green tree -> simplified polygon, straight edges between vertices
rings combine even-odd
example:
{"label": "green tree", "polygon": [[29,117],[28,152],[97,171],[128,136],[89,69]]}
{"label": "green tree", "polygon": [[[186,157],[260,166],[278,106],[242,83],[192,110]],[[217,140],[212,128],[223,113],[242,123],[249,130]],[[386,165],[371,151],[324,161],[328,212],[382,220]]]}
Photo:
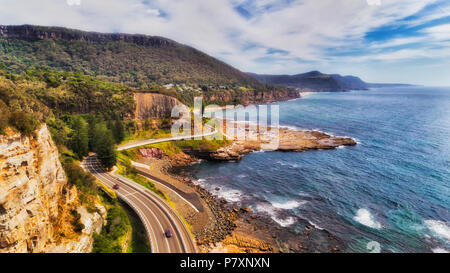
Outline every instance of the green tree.
{"label": "green tree", "polygon": [[89,150],[91,151],[95,151],[95,140],[94,136],[95,130],[96,125],[97,125],[104,122],[103,118],[100,116],[96,116],[92,114],[87,114],[89,115],[85,115],[85,118],[89,124],[88,137],[89,135]]}
{"label": "green tree", "polygon": [[109,169],[113,167],[116,163],[116,158],[115,141],[112,132],[108,129],[104,123],[102,123],[95,126],[94,132],[93,145],[94,150],[97,154],[98,159],[105,168]]}
{"label": "green tree", "polygon": [[120,119],[116,119],[112,128],[113,135],[115,140],[117,144],[122,142],[124,140],[125,136],[125,129],[123,123]]}
{"label": "green tree", "polygon": [[80,160],[83,156],[87,156],[89,151],[89,128],[88,124],[83,118],[79,116],[75,116],[73,119],[72,124],[73,133],[71,139],[71,147],[75,154],[77,154],[77,155]]}

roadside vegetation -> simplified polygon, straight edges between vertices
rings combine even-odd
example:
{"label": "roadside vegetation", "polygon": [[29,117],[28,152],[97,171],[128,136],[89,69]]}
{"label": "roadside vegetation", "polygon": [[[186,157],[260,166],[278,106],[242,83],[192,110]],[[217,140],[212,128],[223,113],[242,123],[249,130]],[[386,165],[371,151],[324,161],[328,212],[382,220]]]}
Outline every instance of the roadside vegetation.
{"label": "roadside vegetation", "polygon": [[121,253],[125,250],[132,232],[132,227],[126,211],[119,205],[117,200],[115,199],[107,204],[107,224],[103,228],[100,234],[94,232],[94,243],[92,253]]}
{"label": "roadside vegetation", "polygon": [[56,71],[48,69],[29,69],[20,74],[13,74],[7,70],[5,65],[0,62],[0,110],[2,114],[0,118],[0,134],[6,133],[5,129],[10,128],[31,137],[42,122],[46,123],[51,131],[53,139],[60,149],[76,159],[80,159],[91,151],[98,153],[99,160],[107,169],[115,165],[115,152],[114,145],[123,141],[125,137],[125,126],[122,120],[124,116],[132,114],[134,107],[134,100],[129,88],[119,84],[101,81],[94,78],[77,73]]}
{"label": "roadside vegetation", "polygon": [[118,158],[118,165],[117,163],[118,168],[117,173],[143,186],[152,191],[167,201],[169,200],[167,196],[160,190],[148,179],[140,175],[139,176],[138,170],[131,165],[131,161],[129,157],[125,154],[121,153],[119,153]]}
{"label": "roadside vegetation", "polygon": [[109,194],[109,195],[100,190],[99,194],[103,204],[107,210],[107,225],[103,227],[102,232],[94,234],[94,244],[92,252],[95,253],[121,253],[125,252],[132,253],[148,253],[151,251],[146,234],[145,229],[139,218],[128,205],[121,202],[116,198]]}
{"label": "roadside vegetation", "polygon": [[161,118],[159,119],[146,119],[140,122],[132,121],[128,121],[124,123],[124,134],[123,141],[119,144],[121,145],[131,141],[146,139],[152,139],[170,137],[171,135],[171,118]]}

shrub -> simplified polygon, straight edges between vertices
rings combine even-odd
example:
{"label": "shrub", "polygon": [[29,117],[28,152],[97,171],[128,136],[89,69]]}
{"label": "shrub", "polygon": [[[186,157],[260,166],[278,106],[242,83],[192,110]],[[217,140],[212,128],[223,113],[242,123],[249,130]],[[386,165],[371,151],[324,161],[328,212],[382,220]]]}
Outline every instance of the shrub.
{"label": "shrub", "polygon": [[0,101],[0,134],[4,133],[4,128],[5,130],[7,126],[8,128],[9,122],[9,118],[10,114],[8,108],[5,103],[1,100]]}
{"label": "shrub", "polygon": [[72,221],[72,225],[74,226],[74,231],[77,233],[81,233],[82,231],[85,227],[83,223],[81,221],[81,216],[78,212],[78,211],[74,209],[70,211],[72,212],[71,213],[74,218]]}
{"label": "shrub", "polygon": [[14,127],[22,133],[27,136],[32,136],[37,128],[39,124],[33,117],[31,114],[26,113],[19,111],[12,113],[9,118],[9,124]]}

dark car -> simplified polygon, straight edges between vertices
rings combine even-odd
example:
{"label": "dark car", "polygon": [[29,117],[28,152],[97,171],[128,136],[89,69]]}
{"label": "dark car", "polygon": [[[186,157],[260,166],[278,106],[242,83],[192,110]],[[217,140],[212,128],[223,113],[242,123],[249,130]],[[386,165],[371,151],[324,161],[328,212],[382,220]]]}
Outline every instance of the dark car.
{"label": "dark car", "polygon": [[169,238],[173,236],[172,232],[170,228],[167,228],[165,231],[165,235],[168,239]]}
{"label": "dark car", "polygon": [[120,186],[119,185],[119,184],[115,184],[113,187],[113,189],[117,190],[117,188],[118,190]]}

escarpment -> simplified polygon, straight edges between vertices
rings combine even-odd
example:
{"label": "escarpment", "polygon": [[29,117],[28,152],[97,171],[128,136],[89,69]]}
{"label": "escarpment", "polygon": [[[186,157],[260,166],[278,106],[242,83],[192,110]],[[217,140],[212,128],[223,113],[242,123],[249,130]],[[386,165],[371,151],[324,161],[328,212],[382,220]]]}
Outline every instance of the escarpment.
{"label": "escarpment", "polygon": [[[9,133],[0,136],[0,252],[90,252],[93,244],[92,234],[101,230],[104,220],[104,208],[98,205],[98,212],[88,213],[85,208],[79,205],[77,192],[76,188],[68,183],[65,173],[59,159],[58,151],[51,138],[50,133],[44,124],[36,134],[36,138],[26,137],[18,133]],[[83,228],[80,232],[75,232],[72,226],[73,214],[78,214]]]}
{"label": "escarpment", "polygon": [[170,117],[171,115],[172,108],[176,106],[182,104],[177,99],[172,97],[160,94],[152,93],[136,93],[135,96],[136,107],[135,114],[135,118],[143,120],[143,119],[154,118]]}
{"label": "escarpment", "polygon": [[281,89],[268,90],[266,91],[248,90],[236,92],[229,92],[225,91],[217,92],[208,92],[203,94],[204,100],[211,103],[228,104],[238,104],[247,105],[257,103],[265,103],[281,101],[299,98],[300,96],[299,92],[292,89]]}

